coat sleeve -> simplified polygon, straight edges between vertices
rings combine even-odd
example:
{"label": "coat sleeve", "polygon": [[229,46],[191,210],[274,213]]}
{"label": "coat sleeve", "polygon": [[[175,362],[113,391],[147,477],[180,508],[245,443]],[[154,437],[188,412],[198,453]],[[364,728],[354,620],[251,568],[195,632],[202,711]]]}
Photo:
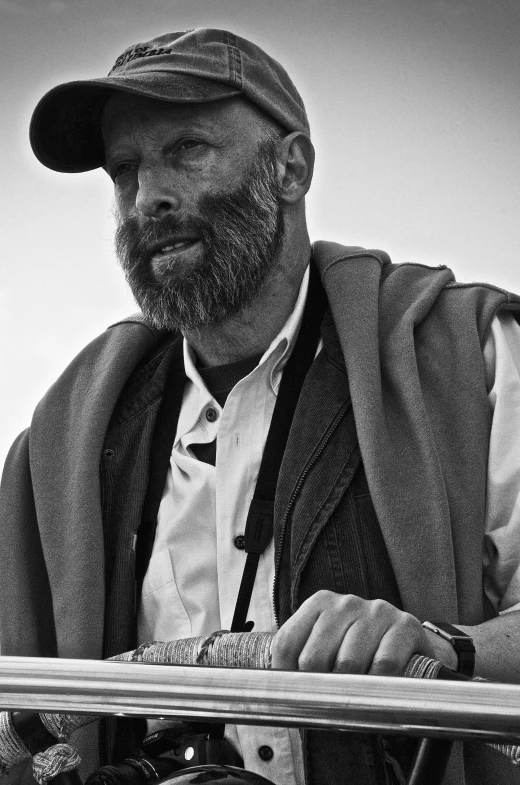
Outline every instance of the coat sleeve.
{"label": "coat sleeve", "polygon": [[0,572],[0,653],[4,656],[56,656],[56,640],[52,599],[36,516],[29,462],[29,430],[25,430],[15,441],[6,460],[0,490],[0,539],[2,551],[2,568]]}
{"label": "coat sleeve", "polygon": [[[29,463],[29,429],[19,436],[13,445],[6,461],[0,489],[0,541],[2,545],[2,568],[0,572],[0,654],[11,656],[57,656],[57,648],[52,598],[36,515]],[[98,747],[98,722],[76,731],[73,738],[74,746],[79,750],[82,761],[79,772],[83,779],[100,765],[97,753]],[[3,785],[36,785],[30,761],[24,761],[2,778]]]}

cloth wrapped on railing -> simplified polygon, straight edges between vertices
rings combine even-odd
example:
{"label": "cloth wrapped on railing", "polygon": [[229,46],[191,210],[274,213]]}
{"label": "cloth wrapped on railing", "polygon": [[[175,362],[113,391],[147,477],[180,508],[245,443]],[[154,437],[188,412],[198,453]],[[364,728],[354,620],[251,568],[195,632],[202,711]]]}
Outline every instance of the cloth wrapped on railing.
{"label": "cloth wrapped on railing", "polygon": [[271,668],[271,645],[275,633],[233,633],[223,630],[215,632],[207,638],[198,637],[165,642],[155,641],[143,644],[135,650],[118,655],[110,659],[137,662],[164,663],[182,665],[197,665],[262,669]]}

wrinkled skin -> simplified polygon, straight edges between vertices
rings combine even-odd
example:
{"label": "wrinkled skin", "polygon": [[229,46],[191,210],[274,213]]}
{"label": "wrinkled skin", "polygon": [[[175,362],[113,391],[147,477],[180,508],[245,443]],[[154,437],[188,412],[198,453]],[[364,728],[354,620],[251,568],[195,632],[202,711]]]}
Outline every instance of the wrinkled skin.
{"label": "wrinkled skin", "polygon": [[427,633],[415,617],[382,600],[368,601],[353,595],[343,595],[323,590],[311,596],[282,627],[274,639],[272,649],[273,667],[307,671],[347,673],[351,674],[400,675],[413,654],[418,653],[432,657],[435,653]]}

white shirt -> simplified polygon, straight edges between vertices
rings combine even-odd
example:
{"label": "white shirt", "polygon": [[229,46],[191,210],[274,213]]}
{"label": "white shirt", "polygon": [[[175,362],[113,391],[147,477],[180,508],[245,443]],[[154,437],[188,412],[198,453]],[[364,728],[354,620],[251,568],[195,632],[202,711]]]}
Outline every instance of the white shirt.
{"label": "white shirt", "polygon": [[[307,293],[309,274],[307,269],[293,312],[254,370],[236,384],[229,394],[223,409],[207,390],[195,366],[195,357],[185,341],[184,358],[187,379],[167,479],[159,511],[156,538],[142,589],[142,598],[138,614],[138,642],[175,639],[210,634],[216,630],[230,628],[246,557],[245,551],[235,548],[234,539],[245,531],[245,523],[255,484],[283,370],[297,338]],[[226,734],[236,745],[244,760],[245,768],[256,771],[279,785],[297,785],[304,782],[303,763],[299,733],[294,729],[227,725]],[[255,631],[277,631],[273,601],[274,565],[274,545],[272,541],[260,559],[248,615],[255,623]],[[190,444],[212,442],[218,435],[215,467],[197,460],[189,449]],[[257,750],[267,744],[275,753],[270,761],[262,761]],[[206,419],[209,410],[213,421]]]}
{"label": "white shirt", "polygon": [[[223,409],[209,393],[197,371],[192,350],[184,343],[184,360],[187,380],[167,479],[159,511],[156,537],[138,612],[138,642],[208,635],[219,629],[230,629],[246,554],[234,546],[234,537],[244,533],[247,513],[253,492],[284,366],[296,341],[307,293],[309,273],[307,269],[293,313],[252,372],[238,382],[230,392]],[[484,568],[484,590],[497,611],[504,612],[520,606],[520,460],[520,429],[510,426],[520,411],[520,327],[508,313],[495,319],[484,352],[493,418],[489,457]],[[256,771],[279,785],[304,785],[303,760],[298,730],[248,726],[227,726],[226,734],[236,745],[247,769]],[[255,631],[277,631],[273,602],[274,564],[274,543],[261,556],[248,616],[255,621]],[[218,435],[215,467],[195,459],[189,445],[212,442]],[[270,761],[262,761],[257,750],[267,744],[275,753]]]}
{"label": "white shirt", "polygon": [[484,590],[495,610],[502,613],[520,609],[520,428],[518,424],[520,420],[520,326],[509,312],[494,318],[489,336],[484,347],[484,356],[488,380],[489,398],[493,416],[489,447],[486,503],[485,540],[485,550],[483,564]]}

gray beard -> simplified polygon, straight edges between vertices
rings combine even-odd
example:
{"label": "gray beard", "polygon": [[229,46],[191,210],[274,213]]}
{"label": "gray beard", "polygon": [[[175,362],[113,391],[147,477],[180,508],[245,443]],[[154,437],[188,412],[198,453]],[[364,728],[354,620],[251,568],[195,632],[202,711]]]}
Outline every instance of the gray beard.
{"label": "gray beard", "polygon": [[[284,234],[284,225],[276,167],[275,142],[271,138],[261,144],[254,162],[241,185],[235,191],[215,196],[202,196],[198,206],[198,216],[183,221],[169,214],[160,219],[130,216],[119,220],[115,238],[117,256],[138,305],[149,322],[160,330],[187,332],[202,327],[220,324],[249,306],[255,301],[279,256]],[[203,259],[188,270],[174,264],[158,282],[151,272],[151,247],[158,242],[166,241],[173,233],[199,237],[203,247]]]}

